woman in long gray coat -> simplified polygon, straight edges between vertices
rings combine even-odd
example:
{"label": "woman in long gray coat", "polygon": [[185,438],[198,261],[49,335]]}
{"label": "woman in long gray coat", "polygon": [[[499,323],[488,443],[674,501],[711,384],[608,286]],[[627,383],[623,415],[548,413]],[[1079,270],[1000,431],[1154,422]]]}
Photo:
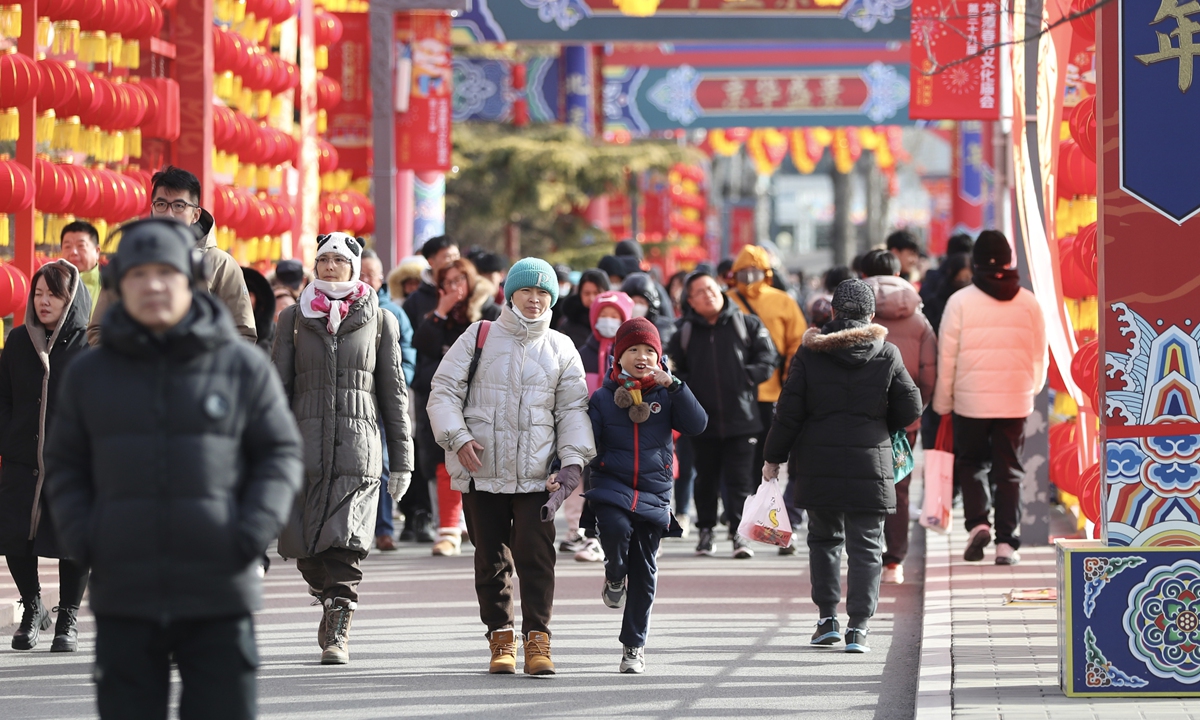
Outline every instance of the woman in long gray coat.
{"label": "woman in long gray coat", "polygon": [[318,279],[306,287],[298,303],[282,311],[273,356],[305,443],[306,484],[296,501],[290,521],[279,539],[279,553],[286,558],[297,558],[297,567],[324,608],[318,633],[323,665],[348,663],[348,635],[362,573],[358,564],[368,553],[375,527],[382,462],[382,444],[378,430],[380,415],[388,443],[390,494],[398,500],[407,488],[412,472],[412,450],[407,408],[407,390],[401,364],[397,319],[380,309],[373,289],[359,281],[362,240],[341,233],[319,236],[315,272]]}

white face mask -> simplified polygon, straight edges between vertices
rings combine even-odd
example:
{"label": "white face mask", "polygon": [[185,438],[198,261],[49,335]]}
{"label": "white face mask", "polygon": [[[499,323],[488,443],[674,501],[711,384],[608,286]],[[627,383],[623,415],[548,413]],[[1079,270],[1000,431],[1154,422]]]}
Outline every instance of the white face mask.
{"label": "white face mask", "polygon": [[596,323],[596,330],[603,338],[613,338],[621,325],[621,321],[614,318],[604,317],[598,319]]}
{"label": "white face mask", "polygon": [[568,283],[566,284],[560,284],[559,288],[560,290],[560,298],[565,298],[569,296],[573,287]]}
{"label": "white face mask", "polygon": [[633,305],[632,316],[636,318],[644,317],[648,314],[649,306],[636,303]]}

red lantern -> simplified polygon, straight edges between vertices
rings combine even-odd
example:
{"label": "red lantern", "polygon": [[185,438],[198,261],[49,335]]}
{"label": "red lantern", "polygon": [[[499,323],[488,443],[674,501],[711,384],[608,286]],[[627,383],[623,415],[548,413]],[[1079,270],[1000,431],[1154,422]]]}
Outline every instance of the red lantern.
{"label": "red lantern", "polygon": [[337,81],[330,78],[323,74],[318,75],[316,88],[317,104],[318,109],[329,110],[337,106],[342,101],[342,87]]}
{"label": "red lantern", "polygon": [[1068,236],[1059,240],[1059,257],[1063,295],[1068,298],[1079,299],[1095,296],[1097,292],[1096,284],[1079,264],[1079,253],[1075,250],[1076,236]]}
{"label": "red lantern", "polygon": [[340,19],[335,15],[318,8],[313,12],[314,36],[314,44],[318,46],[336,44],[341,38],[343,31],[343,25]]}
{"label": "red lantern", "polygon": [[76,19],[77,7],[82,0],[40,0],[38,7],[39,15],[46,17],[55,22],[60,21]]}
{"label": "red lantern", "polygon": [[1059,169],[1059,196],[1068,199],[1080,196],[1094,196],[1097,192],[1097,172],[1095,163],[1087,158],[1074,140],[1068,139],[1060,142]]}
{"label": "red lantern", "polygon": [[71,177],[74,189],[71,213],[79,217],[86,218],[97,218],[100,207],[100,197],[99,182],[90,169],[70,164],[64,164],[60,167]]}
{"label": "red lantern", "polygon": [[1077,496],[1079,495],[1080,464],[1077,443],[1077,423],[1073,419],[1051,426],[1049,433],[1050,455],[1050,479],[1053,484],[1064,492]]}
{"label": "red lantern", "polygon": [[33,173],[22,164],[12,160],[0,159],[0,213],[8,214],[15,213],[28,209],[33,202],[35,195],[35,185]]}
{"label": "red lantern", "polygon": [[1098,228],[1096,223],[1091,223],[1080,228],[1075,240],[1074,249],[1078,266],[1093,286],[1098,282],[1098,254],[1097,250],[1098,234]]}
{"label": "red lantern", "polygon": [[1100,464],[1096,463],[1085,470],[1080,477],[1080,508],[1086,518],[1094,523],[1099,523],[1101,515],[1101,501],[1102,487],[1100,469]]}
{"label": "red lantern", "polygon": [[65,214],[70,212],[74,193],[74,188],[71,178],[57,166],[45,158],[37,157],[34,172],[36,189],[34,202],[35,206],[39,211],[50,214]]}
{"label": "red lantern", "polygon": [[180,131],[179,100],[180,95],[178,82],[170,78],[154,77],[152,78],[143,78],[140,84],[147,96],[148,103],[147,114],[141,126],[143,136],[173,141],[179,139]]}
{"label": "red lantern", "polygon": [[16,107],[37,96],[42,82],[37,63],[26,55],[16,53],[13,47],[8,52],[0,55],[0,108]]}
{"label": "red lantern", "polygon": [[327,141],[320,139],[317,140],[318,152],[318,166],[320,175],[336,171],[338,167],[339,161],[338,153],[335,147]]}
{"label": "red lantern", "polygon": [[1097,154],[1097,137],[1095,107],[1096,100],[1095,96],[1088,96],[1079,102],[1072,110],[1068,123],[1071,135],[1086,158],[1095,164]]}
{"label": "red lantern", "polygon": [[276,0],[274,11],[271,18],[274,23],[279,24],[285,22],[295,16],[297,12],[297,4],[296,0]]}
{"label": "red lantern", "polygon": [[1099,411],[1099,343],[1097,339],[1079,347],[1071,362],[1071,374],[1075,382],[1091,402],[1093,411]]}
{"label": "red lantern", "polygon": [[56,60],[46,59],[37,62],[38,70],[41,77],[41,84],[37,97],[38,108],[40,112],[51,109],[57,112],[72,92],[73,84],[73,77],[66,65]]}
{"label": "red lantern", "polygon": [[65,101],[58,110],[60,117],[79,116],[91,113],[100,101],[97,92],[95,78],[89,73],[68,63],[68,69],[71,74],[70,90]]}
{"label": "red lantern", "polygon": [[0,265],[0,317],[22,313],[27,303],[29,288],[29,280],[27,276],[12,264],[5,263]]}
{"label": "red lantern", "polygon": [[[1091,11],[1071,20],[1072,29],[1076,35],[1088,45],[1095,43],[1095,12]],[[1073,0],[1070,7],[1070,14],[1075,15],[1093,8],[1095,0]]]}

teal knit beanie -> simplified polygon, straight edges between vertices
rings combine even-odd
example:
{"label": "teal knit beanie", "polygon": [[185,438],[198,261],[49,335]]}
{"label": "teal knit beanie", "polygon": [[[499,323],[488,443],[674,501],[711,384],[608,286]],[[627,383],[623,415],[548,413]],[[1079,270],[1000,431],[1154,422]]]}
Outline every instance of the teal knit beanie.
{"label": "teal knit beanie", "polygon": [[524,258],[515,263],[509,270],[504,286],[505,300],[510,303],[513,293],[523,288],[539,288],[548,292],[551,297],[551,308],[557,303],[559,292],[557,276],[553,268],[544,260],[537,258]]}

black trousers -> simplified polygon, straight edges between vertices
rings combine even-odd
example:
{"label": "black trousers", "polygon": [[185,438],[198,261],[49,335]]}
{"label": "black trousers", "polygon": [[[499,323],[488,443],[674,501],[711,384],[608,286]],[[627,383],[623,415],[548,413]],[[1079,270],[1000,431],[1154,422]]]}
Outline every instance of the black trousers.
{"label": "black trousers", "polygon": [[428,394],[413,391],[413,395],[416,406],[416,431],[414,435],[414,450],[416,457],[414,472],[411,484],[399,503],[399,508],[405,516],[407,524],[416,512],[424,512],[431,516],[433,512],[430,485],[436,482],[437,464],[445,462],[445,451],[435,442],[427,410]]}
{"label": "black trousers", "polygon": [[[59,599],[59,607],[80,607],[86,588],[90,572],[86,566],[68,559],[60,559],[58,563],[60,584]],[[22,598],[32,598],[40,594],[41,589],[38,573],[39,558],[34,555],[6,555],[6,561],[11,575]]]}
{"label": "black trousers", "polygon": [[[911,472],[908,476],[894,486],[896,497],[896,512],[886,516],[884,529],[886,548],[883,557],[883,565],[894,564],[902,564],[906,557],[909,545],[910,520],[909,505],[910,494],[909,490],[912,478]],[[910,430],[907,434],[910,447],[915,447],[917,433]]]}
{"label": "black trousers", "polygon": [[717,525],[717,500],[723,483],[727,492],[725,510],[733,533],[740,522],[744,503],[753,485],[753,471],[751,467],[758,438],[753,435],[724,438],[693,438],[693,444],[697,474],[695,485],[695,500],[698,518],[697,527],[709,530]]}
{"label": "black trousers", "polygon": [[836,617],[841,597],[840,571],[842,551],[845,546],[848,558],[847,589],[847,609],[851,627],[866,628],[877,607],[882,566],[882,541],[885,514],[849,513],[828,510],[809,509],[808,542],[812,601],[818,606],[821,618]]}
{"label": "black trousers", "polygon": [[358,601],[357,588],[363,577],[360,564],[362,557],[357,551],[340,548],[330,548],[312,557],[297,559],[297,567],[312,590],[318,594],[322,602],[327,599],[346,598],[354,602]]}
{"label": "black trousers", "polygon": [[[962,490],[965,527],[969,530],[981,524],[992,524],[996,543],[1007,543],[1015,549],[1021,547],[1019,534],[1022,512],[1020,493],[1020,484],[1025,474],[1022,457],[1024,441],[1025,418],[998,419],[968,418],[954,414],[953,422],[955,458],[954,477]],[[989,517],[994,505],[995,522],[989,523]]]}
{"label": "black trousers", "polygon": [[99,714],[103,720],[166,720],[168,713],[171,663],[178,667],[182,683],[179,713],[181,720],[251,720],[257,716],[257,695],[256,674],[259,663],[252,616],[244,615],[226,618],[179,620],[165,624],[150,620],[97,616],[95,676]]}
{"label": "black trousers", "polygon": [[627,595],[620,636],[621,644],[630,647],[645,647],[651,612],[656,590],[657,573],[656,556],[664,531],[662,527],[647,521],[628,511],[605,503],[593,503],[593,507],[599,526],[599,538],[605,553],[605,576],[610,583],[627,579]]}
{"label": "black trousers", "polygon": [[475,584],[481,619],[489,632],[514,626],[513,573],[519,577],[523,636],[534,630],[549,633],[554,598],[556,553],[554,522],[541,522],[541,509],[550,496],[547,492],[502,494],[473,490],[463,493],[464,515],[471,541],[475,547],[474,556]]}

